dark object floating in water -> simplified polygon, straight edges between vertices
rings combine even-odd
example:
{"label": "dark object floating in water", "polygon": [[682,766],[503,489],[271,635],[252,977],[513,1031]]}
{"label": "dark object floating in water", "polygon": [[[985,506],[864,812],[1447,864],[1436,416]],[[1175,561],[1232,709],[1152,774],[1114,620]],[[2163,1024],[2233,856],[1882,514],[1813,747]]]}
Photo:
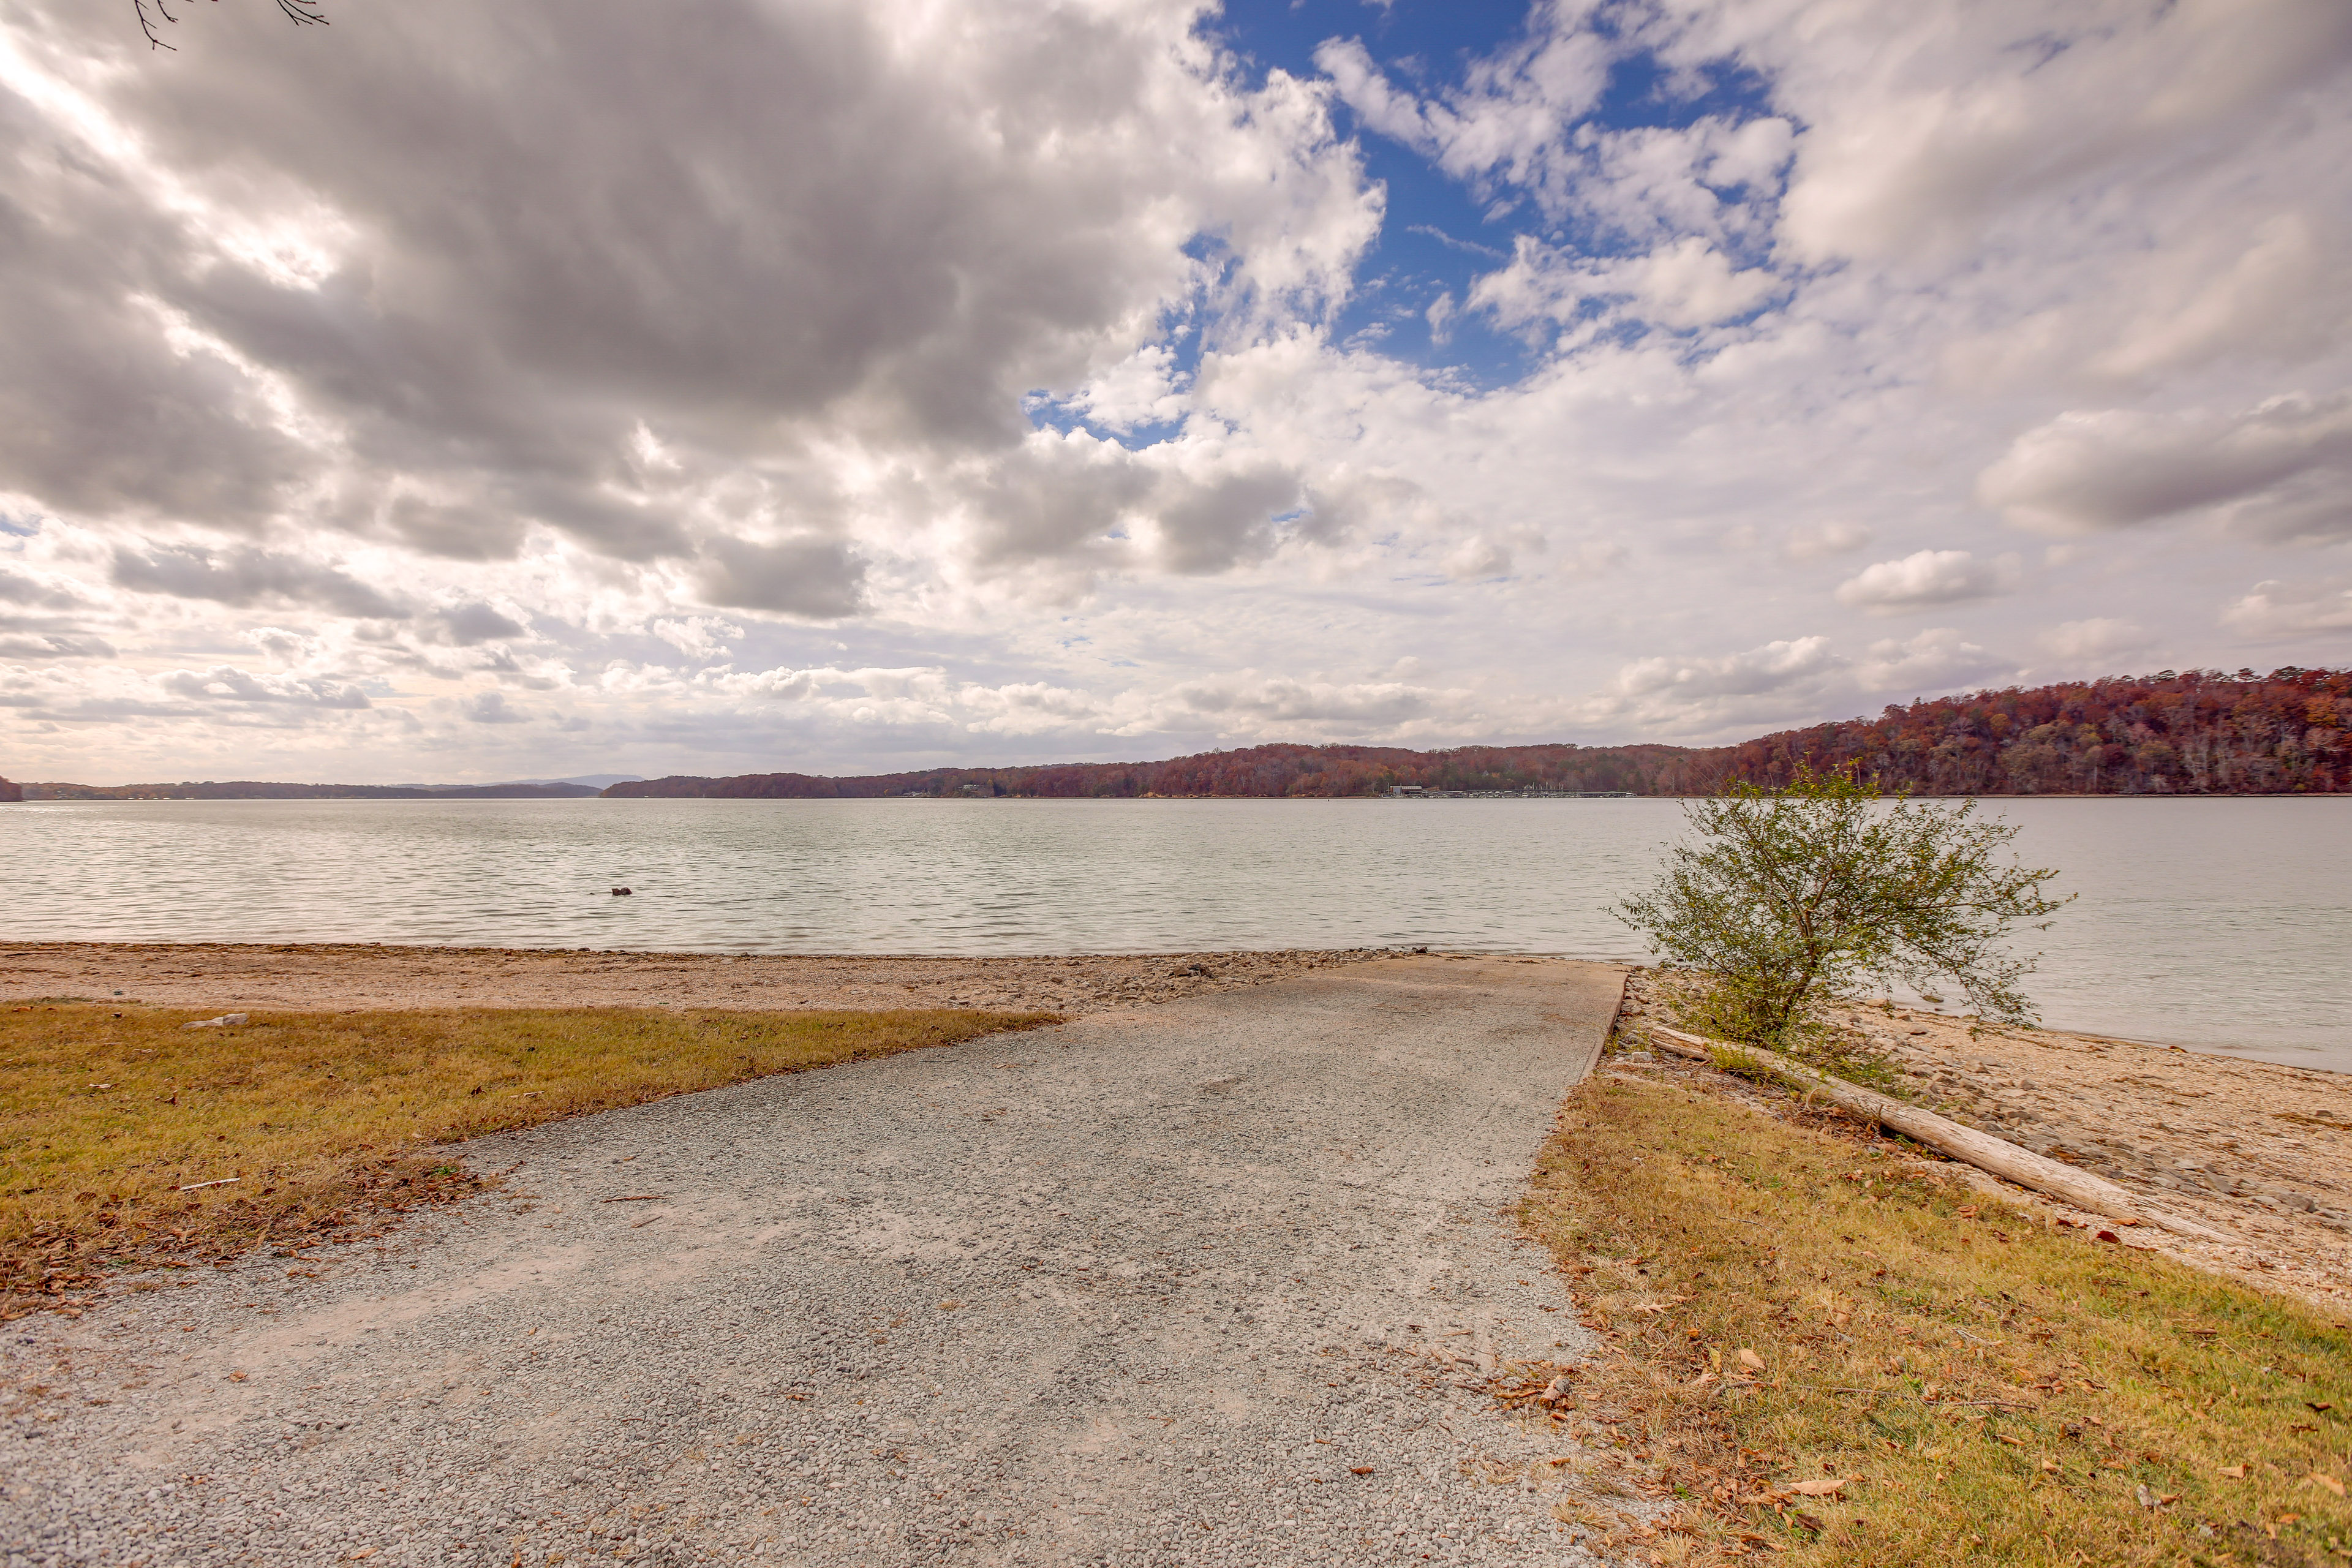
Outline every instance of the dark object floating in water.
{"label": "dark object floating in water", "polygon": [[627,887],[614,887],[611,889],[611,896],[632,896],[632,889]]}

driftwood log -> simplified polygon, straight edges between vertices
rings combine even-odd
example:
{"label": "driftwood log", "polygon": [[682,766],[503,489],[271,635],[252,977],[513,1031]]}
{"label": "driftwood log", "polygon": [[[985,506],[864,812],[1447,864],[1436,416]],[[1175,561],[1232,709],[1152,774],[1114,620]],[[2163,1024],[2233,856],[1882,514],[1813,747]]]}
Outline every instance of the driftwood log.
{"label": "driftwood log", "polygon": [[1843,1109],[2012,1183],[2051,1194],[2079,1209],[2131,1224],[2148,1223],[2180,1235],[2224,1244],[2236,1239],[2202,1224],[2142,1204],[2134,1194],[2116,1184],[1934,1113],[1831,1076],[1803,1063],[1763,1048],[1713,1040],[1651,1023],[1644,1029],[1654,1044],[1675,1054],[1713,1062],[1719,1052],[1750,1059]]}

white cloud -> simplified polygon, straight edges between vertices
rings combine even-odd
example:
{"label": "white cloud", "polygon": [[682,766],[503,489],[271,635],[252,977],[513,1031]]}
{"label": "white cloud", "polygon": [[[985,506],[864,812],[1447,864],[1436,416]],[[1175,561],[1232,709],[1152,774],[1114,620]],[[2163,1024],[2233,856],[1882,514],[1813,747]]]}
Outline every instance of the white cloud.
{"label": "white cloud", "polygon": [[1841,663],[1832,652],[1828,638],[1815,636],[1773,642],[1742,652],[1711,658],[1682,659],[1660,657],[1633,661],[1621,668],[1616,682],[1619,690],[1637,698],[1669,692],[1693,697],[1750,696],[1778,691],[1792,684],[1812,680]]}
{"label": "white cloud", "polygon": [[1867,692],[1927,694],[1981,679],[2004,668],[2003,662],[1979,645],[1968,641],[1953,627],[1929,628],[1905,641],[1886,639],[1873,643],[1855,671],[1860,689]]}
{"label": "white cloud", "polygon": [[2347,639],[2338,634],[2352,633],[2352,582],[2339,577],[2299,582],[2263,581],[2223,608],[2221,624],[2245,636],[2266,642],[2307,638],[2332,657],[2340,658]]}
{"label": "white cloud", "polygon": [[2281,395],[2237,415],[2070,412],[2018,437],[2005,455],[1979,477],[1978,498],[2021,526],[2061,533],[2122,528],[2205,511],[2233,531],[2269,541],[2352,537],[2352,395],[2323,399]]}
{"label": "white cloud", "polygon": [[1173,729],[1203,720],[1222,733],[1255,740],[1303,734],[1317,739],[1353,739],[1408,728],[1448,705],[1459,708],[1471,700],[1468,691],[1437,689],[1400,681],[1344,682],[1265,676],[1252,669],[1227,677],[1180,685],[1172,694],[1178,710],[1159,716],[1159,721]]}
{"label": "white cloud", "polygon": [[2060,659],[2077,665],[2144,654],[2150,645],[2147,630],[2128,620],[2112,617],[2091,617],[2059,624],[2042,637],[2042,646]]}
{"label": "white cloud", "polygon": [[670,644],[690,658],[709,661],[725,658],[730,644],[745,637],[743,627],[720,617],[703,616],[654,619],[646,628],[656,637]]}
{"label": "white cloud", "polygon": [[1903,558],[1874,563],[1837,586],[1835,597],[1842,604],[1881,615],[1989,597],[2012,590],[2020,580],[2021,563],[2013,554],[1979,562],[1970,552],[1953,550],[1921,550]]}
{"label": "white cloud", "polygon": [[1783,289],[1783,281],[1764,267],[1736,269],[1729,258],[1703,237],[1687,236],[1643,254],[1622,258],[1580,263],[1523,237],[1511,264],[1477,279],[1467,294],[1464,309],[1490,312],[1504,327],[1519,327],[1541,317],[1563,323],[1578,321],[1589,302],[1615,303],[1633,319],[1673,330],[1694,330],[1749,313]]}
{"label": "white cloud", "polygon": [[[0,274],[0,744],[47,777],[444,776],[869,768],[931,761],[1132,755],[1265,739],[1723,738],[2015,672],[2013,649],[2090,668],[2156,654],[2116,625],[2206,627],[2196,662],[2339,658],[2352,395],[2352,24],[2336,0],[2087,0],[2060,15],[2031,0],[1856,7],[1844,0],[1543,0],[1491,55],[1383,58],[1381,28],[1274,71],[1219,53],[1220,15],[1181,0],[1056,0],[1013,14],[898,0],[714,0],[697,30],[628,7],[552,14],[434,0],[356,16],[319,50],[261,7],[210,6],[164,69],[101,7],[18,0],[0,45],[0,205],[29,216]],[[1482,216],[1423,209],[1416,181],[1381,187],[1343,131],[1424,157]],[[1453,247],[1426,278],[1397,264],[1382,226],[1442,229]],[[2000,521],[2064,534],[2024,592]],[[2258,584],[2215,619],[2215,583]],[[1616,113],[1635,84],[1664,112]]]}
{"label": "white cloud", "polygon": [[495,689],[478,693],[462,700],[458,708],[466,721],[477,724],[510,724],[527,722],[530,716],[509,706],[504,694]]}
{"label": "white cloud", "polygon": [[1796,526],[1790,531],[1783,547],[1784,553],[1797,562],[1810,562],[1851,552],[1866,547],[1875,538],[1872,529],[1850,520],[1834,518]]}
{"label": "white cloud", "polygon": [[[1917,5],[1845,14],[1852,26],[1806,61],[1793,53],[1809,40],[1804,28],[1766,30],[1762,16],[1717,10],[1711,33],[1747,32],[1772,67],[1785,66],[1805,89],[1834,89],[1835,105],[1802,137],[1787,201],[1787,238],[1811,258],[1956,256],[2041,200],[2111,188],[2137,174],[2165,174],[2189,148],[2253,133],[2287,103],[2326,91],[2352,47],[2352,16],[2325,0],[2195,0],[2163,7],[2091,0],[2059,13],[2027,5]],[[1808,20],[1827,18],[1829,6],[1801,6]]]}

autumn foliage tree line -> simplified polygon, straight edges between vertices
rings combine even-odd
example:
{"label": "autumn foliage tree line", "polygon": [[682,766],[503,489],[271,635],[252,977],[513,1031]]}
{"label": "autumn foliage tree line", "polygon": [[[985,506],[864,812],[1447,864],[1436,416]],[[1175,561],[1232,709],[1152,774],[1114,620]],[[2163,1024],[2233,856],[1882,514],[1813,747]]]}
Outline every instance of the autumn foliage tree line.
{"label": "autumn foliage tree line", "polygon": [[1706,795],[1730,779],[1785,784],[1803,764],[1823,773],[1851,771],[1885,791],[1933,795],[2245,795],[2352,793],[2352,671],[2286,668],[2270,673],[2192,671],[1975,692],[1887,707],[1879,717],[1825,723],[1722,747],[1528,745],[1462,747],[1426,752],[1366,745],[1271,744],[1148,763],[929,770],[846,778],[782,773],[720,778],[676,777],[613,785],[606,795],[779,798],[977,795],[1037,797],[1333,797],[1379,795],[1401,784],[1432,789],[1623,791],[1643,795]]}
{"label": "autumn foliage tree line", "polygon": [[[1529,745],[1459,747],[1435,751],[1349,744],[1271,744],[1144,763],[1052,764],[990,769],[944,768],[844,778],[782,772],[720,778],[682,776],[616,784],[603,793],[614,797],[813,798],[905,796],[1149,797],[1338,797],[1376,795],[1398,785],[1466,791],[1623,791],[1641,795],[1705,795],[1732,779],[1784,785],[1802,765],[1925,795],[2352,794],[2352,671],[2285,668],[2269,673],[2192,671],[1975,692],[1886,708],[1880,715],[1788,731],[1724,747]],[[575,794],[577,785],[396,786],[194,783],[109,786],[25,784],[25,798],[437,797]],[[0,801],[19,798],[18,787],[0,778]]]}

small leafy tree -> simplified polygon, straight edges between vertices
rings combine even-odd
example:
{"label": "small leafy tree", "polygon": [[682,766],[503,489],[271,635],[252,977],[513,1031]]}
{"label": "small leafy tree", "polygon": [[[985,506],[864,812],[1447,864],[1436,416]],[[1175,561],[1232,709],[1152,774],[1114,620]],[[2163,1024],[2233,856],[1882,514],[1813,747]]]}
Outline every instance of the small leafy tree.
{"label": "small leafy tree", "polygon": [[1652,951],[1677,965],[1710,973],[1716,982],[1695,1021],[1727,1037],[1768,1045],[1786,1044],[1822,1001],[1853,997],[1867,981],[1899,981],[1929,996],[1939,983],[1958,988],[1980,1017],[2025,1023],[2033,1014],[2019,985],[2035,962],[2006,952],[2003,939],[2021,923],[2041,922],[2072,899],[2049,900],[2041,889],[2057,872],[1996,863],[2019,827],[1977,819],[1973,799],[1954,805],[1882,796],[1876,787],[1847,773],[1822,774],[1801,763],[1794,780],[1780,789],[1738,781],[1685,807],[1692,839],[1674,847],[1658,882],[1612,911],[1647,937]]}

